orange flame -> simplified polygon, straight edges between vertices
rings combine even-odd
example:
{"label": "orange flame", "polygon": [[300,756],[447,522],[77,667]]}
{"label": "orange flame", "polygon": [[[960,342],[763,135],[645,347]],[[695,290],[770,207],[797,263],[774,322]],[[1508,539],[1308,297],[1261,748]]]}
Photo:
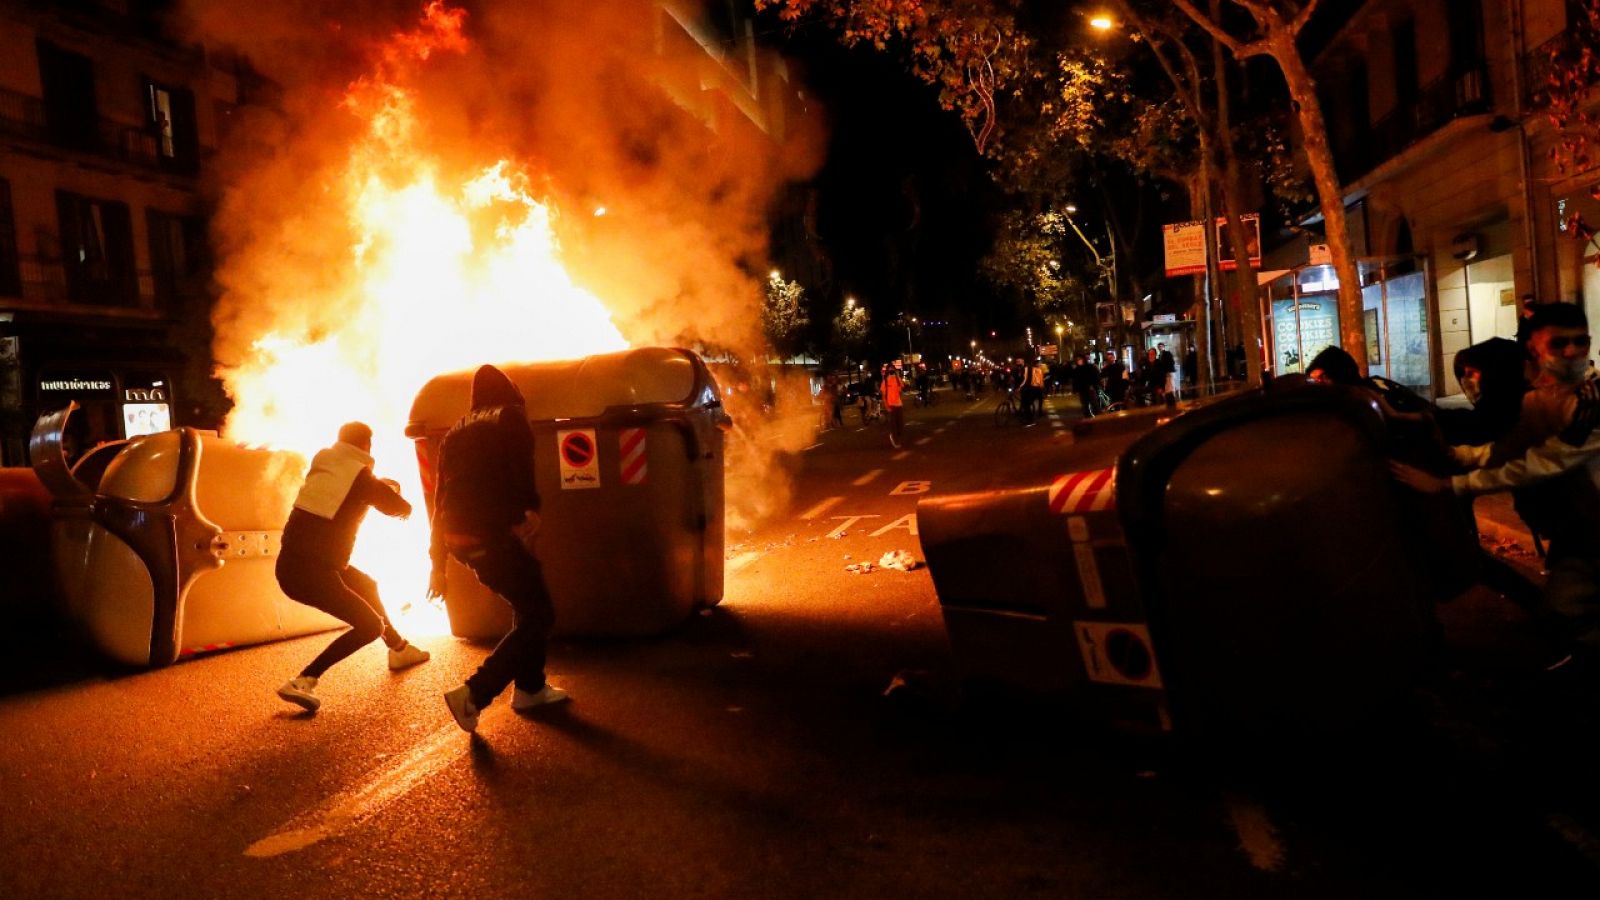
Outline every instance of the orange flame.
{"label": "orange flame", "polygon": [[463,183],[449,183],[439,162],[418,150],[413,96],[404,86],[405,65],[424,61],[437,51],[464,51],[463,11],[433,0],[416,30],[394,35],[374,73],[351,84],[342,105],[365,126],[349,150],[347,166],[326,194],[355,238],[348,250],[348,267],[326,296],[306,297],[252,342],[249,358],[220,373],[236,405],[224,428],[231,439],[311,454],[330,443],[342,422],[361,419],[374,427],[375,474],[397,479],[418,513],[403,523],[372,516],[364,527],[353,561],[379,580],[389,613],[408,636],[445,630],[443,611],[420,601],[427,582],[427,530],[413,448],[403,433],[412,398],[436,374],[486,363],[539,361],[624,349],[627,344],[600,300],[574,284],[563,267],[551,224],[554,211],[531,196],[527,178],[511,161],[498,161]]}

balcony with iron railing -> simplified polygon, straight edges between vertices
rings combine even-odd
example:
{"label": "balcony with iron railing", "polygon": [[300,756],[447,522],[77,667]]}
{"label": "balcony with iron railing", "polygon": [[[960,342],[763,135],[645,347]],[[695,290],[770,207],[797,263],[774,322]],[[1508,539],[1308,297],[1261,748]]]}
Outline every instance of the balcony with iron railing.
{"label": "balcony with iron railing", "polygon": [[0,89],[0,135],[49,146],[65,153],[81,153],[95,158],[113,161],[141,169],[179,175],[194,175],[198,169],[194,163],[174,159],[159,152],[158,137],[146,129],[96,117],[93,126],[70,140],[53,130],[42,99],[6,89]]}
{"label": "balcony with iron railing", "polygon": [[150,269],[139,269],[133,273],[129,291],[90,292],[95,299],[74,298],[65,265],[60,259],[25,254],[18,259],[20,294],[13,295],[0,289],[0,309],[34,309],[63,313],[146,317],[206,300],[205,278],[186,278],[162,277]]}
{"label": "balcony with iron railing", "polygon": [[1403,104],[1373,124],[1371,131],[1334,149],[1342,182],[1349,185],[1455,120],[1491,112],[1487,63],[1478,62],[1436,79],[1423,88],[1414,100]]}

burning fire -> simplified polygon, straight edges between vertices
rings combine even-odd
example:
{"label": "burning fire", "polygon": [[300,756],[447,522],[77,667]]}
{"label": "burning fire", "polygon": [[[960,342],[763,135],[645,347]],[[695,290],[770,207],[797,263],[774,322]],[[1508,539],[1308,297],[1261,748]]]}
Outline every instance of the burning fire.
{"label": "burning fire", "polygon": [[427,526],[413,447],[403,432],[412,399],[427,380],[440,373],[493,363],[562,359],[623,349],[628,345],[600,300],[574,284],[563,267],[552,227],[553,210],[533,197],[527,176],[508,160],[487,165],[474,177],[452,180],[441,163],[419,149],[414,95],[404,87],[408,70],[439,52],[460,52],[467,46],[461,27],[464,13],[437,0],[428,6],[417,29],[393,36],[373,73],[350,85],[342,106],[362,123],[345,165],[323,191],[347,229],[329,239],[350,240],[346,266],[325,295],[303,297],[254,339],[248,359],[220,373],[236,406],[224,429],[234,440],[295,451],[307,457],[331,442],[342,422],[361,419],[374,427],[375,474],[397,480],[417,511],[406,523],[370,515],[357,547],[354,563],[379,580],[386,606],[404,634],[443,633],[444,611],[421,600],[428,580]]}

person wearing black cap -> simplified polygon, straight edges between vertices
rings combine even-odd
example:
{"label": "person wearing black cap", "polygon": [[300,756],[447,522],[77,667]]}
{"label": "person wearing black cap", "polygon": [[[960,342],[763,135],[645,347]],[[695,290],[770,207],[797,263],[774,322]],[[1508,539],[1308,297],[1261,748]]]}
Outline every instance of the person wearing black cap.
{"label": "person wearing black cap", "polygon": [[275,572],[281,589],[290,598],[323,611],[351,625],[294,678],[277,690],[280,698],[315,713],[322,701],[313,693],[324,671],[380,636],[389,648],[388,665],[394,671],[428,661],[430,654],[401,637],[385,613],[374,579],[349,564],[358,529],[369,507],[395,518],[407,518],[413,510],[393,481],[377,479],[372,473],[371,428],[360,421],[341,426],[336,444],[315,454],[284,530]]}
{"label": "person wearing black cap", "polygon": [[513,627],[471,677],[443,697],[457,724],[465,731],[475,732],[480,711],[514,682],[513,710],[524,711],[567,700],[569,694],[545,681],[546,644],[555,616],[540,564],[529,547],[538,529],[539,498],[535,488],[532,434],[521,393],[502,371],[486,364],[476,371],[471,388],[470,411],[450,428],[440,447],[432,524],[430,597],[442,597],[446,589],[446,560],[451,556],[472,570],[483,585],[503,598],[513,608]]}

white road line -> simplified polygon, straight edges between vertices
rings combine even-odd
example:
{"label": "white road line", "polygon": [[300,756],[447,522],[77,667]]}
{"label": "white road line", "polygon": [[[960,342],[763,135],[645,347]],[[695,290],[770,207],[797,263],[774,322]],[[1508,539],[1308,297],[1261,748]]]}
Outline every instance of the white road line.
{"label": "white road line", "polygon": [[466,743],[464,735],[452,724],[441,729],[388,767],[378,772],[364,784],[334,796],[317,808],[292,820],[276,832],[250,845],[245,851],[246,857],[267,858],[298,851],[358,825],[460,756]]}
{"label": "white road line", "polygon": [[911,451],[907,450],[903,450],[891,457],[892,461],[900,461],[909,458],[911,455]]}
{"label": "white road line", "polygon": [[922,446],[927,444],[932,441],[932,437],[922,437],[913,442],[915,446]]}
{"label": "white road line", "polygon": [[804,448],[802,452],[808,451],[822,446],[823,444],[819,442]]}
{"label": "white road line", "polygon": [[852,486],[859,487],[868,485],[883,473],[884,469],[874,469],[852,481]]}
{"label": "white road line", "polygon": [[1285,850],[1266,811],[1260,804],[1237,795],[1230,794],[1225,797],[1229,818],[1240,840],[1240,846],[1252,865],[1261,871],[1274,872],[1282,870],[1285,862]]}
{"label": "white road line", "polygon": [[799,515],[799,519],[806,520],[814,519],[845,500],[844,496],[832,496],[821,501],[809,509]]}
{"label": "white road line", "polygon": [[725,563],[725,573],[730,573],[738,571],[751,562],[758,558],[759,554],[754,551],[748,551],[730,558]]}

